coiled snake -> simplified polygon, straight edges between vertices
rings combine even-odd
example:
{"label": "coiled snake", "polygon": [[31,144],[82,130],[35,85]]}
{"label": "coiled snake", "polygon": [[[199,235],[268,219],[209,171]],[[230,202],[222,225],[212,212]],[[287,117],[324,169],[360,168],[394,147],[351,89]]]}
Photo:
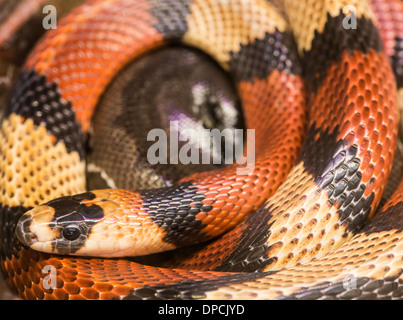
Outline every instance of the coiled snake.
{"label": "coiled snake", "polygon": [[[76,9],[58,24],[58,28],[47,33],[29,56],[11,97],[1,125],[0,138],[1,268],[10,285],[21,297],[29,299],[184,299],[381,298],[400,298],[403,294],[402,285],[403,245],[401,233],[403,183],[381,210],[374,215],[391,171],[397,141],[398,115],[396,78],[399,85],[399,21],[383,26],[377,22],[398,17],[402,4],[394,1],[329,1],[201,0],[137,0],[94,0]],[[138,191],[115,189],[86,191],[84,137],[90,126],[90,119],[102,93],[117,73],[136,57],[173,43],[180,43],[200,49],[213,58],[232,76],[243,108],[247,127],[255,130],[256,154],[254,170],[246,174],[237,174],[238,165],[231,165],[212,171],[192,174],[170,187]],[[223,235],[186,257],[171,268],[144,265],[122,257],[152,253],[183,247]],[[57,269],[57,286],[49,288],[43,285],[46,265]],[[344,287],[343,282],[353,276],[356,282],[355,288]]]}

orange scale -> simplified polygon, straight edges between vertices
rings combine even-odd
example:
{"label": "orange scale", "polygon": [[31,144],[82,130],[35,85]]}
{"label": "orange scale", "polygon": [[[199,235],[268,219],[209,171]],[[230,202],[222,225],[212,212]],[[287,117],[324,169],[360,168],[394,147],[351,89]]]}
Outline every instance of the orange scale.
{"label": "orange scale", "polygon": [[240,211],[241,214],[245,214],[249,213],[253,210],[254,206],[250,204],[249,204],[245,203],[247,204],[242,205]]}
{"label": "orange scale", "polygon": [[364,149],[367,149],[368,147],[367,142],[369,145],[369,140],[366,136],[366,127],[362,124],[358,126],[356,130],[356,139],[361,140],[362,140],[362,146],[360,146]]}
{"label": "orange scale", "polygon": [[119,300],[120,298],[120,296],[114,293],[110,292],[101,292],[99,297],[100,297],[101,300]]}
{"label": "orange scale", "polygon": [[222,188],[223,188],[227,190],[231,190],[233,187],[234,181],[235,183],[235,178],[233,177],[228,177],[223,181],[222,182]]}
{"label": "orange scale", "polygon": [[377,132],[373,132],[371,136],[369,137],[370,141],[369,147],[370,151],[371,149],[373,160],[371,161],[376,162],[375,158],[374,158],[379,151],[378,149],[377,149],[379,145],[381,148],[381,153],[383,148],[378,142],[379,140],[379,135]]}
{"label": "orange scale", "polygon": [[222,201],[226,202],[229,196],[227,195],[229,194],[220,194],[216,196],[216,198],[218,201]]}
{"label": "orange scale", "polygon": [[66,278],[74,278],[76,277],[78,273],[77,269],[72,268],[65,266],[60,270],[60,274],[64,276]]}
{"label": "orange scale", "polygon": [[30,288],[32,287],[32,283],[33,283],[28,273],[23,272],[21,275],[21,280],[25,287]]}
{"label": "orange scale", "polygon": [[[350,135],[350,140],[353,139],[354,139],[354,135],[355,135],[351,128],[351,124],[350,121],[345,121],[342,126],[340,130],[340,137],[346,137]],[[350,142],[347,143],[351,144]]]}
{"label": "orange scale", "polygon": [[236,178],[234,182],[232,184],[233,189],[239,189],[243,188],[244,184],[244,182],[242,181],[237,180],[240,178]]}
{"label": "orange scale", "polygon": [[92,280],[79,277],[75,282],[78,286],[82,288],[91,287],[94,285],[94,281]]}
{"label": "orange scale", "polygon": [[212,236],[217,235],[217,229],[215,225],[215,224],[212,223],[213,220],[211,220],[208,224],[203,230],[204,233]]}
{"label": "orange scale", "polygon": [[231,197],[235,197],[239,198],[238,196],[240,195],[242,191],[237,187],[233,186],[233,189],[228,192],[229,196],[230,194],[230,199]]}
{"label": "orange scale", "polygon": [[29,276],[30,278],[33,283],[38,284],[40,283],[41,279],[39,274],[31,268],[28,270]]}
{"label": "orange scale", "polygon": [[32,290],[28,290],[24,292],[24,294],[23,298],[27,300],[36,300],[36,298],[37,298]]}
{"label": "orange scale", "polygon": [[250,195],[248,198],[248,203],[253,203],[251,204],[257,203],[258,203],[258,202],[261,198],[261,196],[259,195]]}
{"label": "orange scale", "polygon": [[[223,209],[224,205],[225,207],[226,202],[220,202],[223,204],[220,206],[216,206],[216,203],[214,204],[213,209],[208,212],[208,215],[216,215],[220,214],[220,213]],[[197,215],[198,216],[199,214],[203,214],[203,212],[202,212]]]}
{"label": "orange scale", "polygon": [[75,283],[65,283],[64,286],[64,288],[69,295],[79,294],[81,290],[79,284]]}
{"label": "orange scale", "polygon": [[119,286],[114,286],[112,290],[111,291],[112,294],[116,294],[120,296],[126,296],[130,294],[132,290],[132,288],[126,286],[118,285]]}
{"label": "orange scale", "polygon": [[57,288],[58,289],[54,289],[53,293],[56,298],[60,300],[67,300],[69,297],[68,293],[63,289]]}
{"label": "orange scale", "polygon": [[216,201],[215,200],[214,198],[207,198],[209,199],[205,199],[201,202],[205,205],[209,205],[210,207],[210,205],[214,205]]}
{"label": "orange scale", "polygon": [[[384,119],[383,115],[381,111],[378,111],[375,117],[376,128],[377,127],[381,127],[383,124],[383,119]],[[382,105],[383,105],[383,103],[379,103]]]}
{"label": "orange scale", "polygon": [[31,288],[33,294],[34,294],[37,299],[44,299],[45,295],[45,293],[43,289],[40,285],[35,284],[32,288],[32,290]]}
{"label": "orange scale", "polygon": [[240,207],[241,207],[247,203],[247,199],[239,198],[235,203],[235,205],[239,206]]}
{"label": "orange scale", "polygon": [[221,212],[221,210],[215,214],[210,214],[202,220],[203,222],[207,224],[207,225],[203,230],[203,231],[208,230],[209,227],[213,227],[211,226],[210,226],[216,218],[216,216],[218,216]]}
{"label": "orange scale", "polygon": [[372,151],[370,147],[371,142],[370,141],[366,136],[365,138],[361,140],[359,144],[360,150],[364,151],[365,150],[368,155],[372,157]]}
{"label": "orange scale", "polygon": [[383,157],[380,156],[380,157],[376,162],[374,169],[374,173],[376,176],[380,175],[381,171],[382,173],[385,167],[384,161],[385,161]]}
{"label": "orange scale", "polygon": [[98,299],[99,297],[99,292],[92,288],[85,288],[80,291],[81,295],[86,299]]}
{"label": "orange scale", "polygon": [[206,198],[205,197],[204,201],[210,201],[215,202],[216,198],[217,195],[219,194],[218,191],[209,190],[203,193],[204,194]]}
{"label": "orange scale", "polygon": [[[69,296],[69,300],[85,300],[85,298],[80,294],[73,294]],[[53,300],[53,297],[52,298]]]}
{"label": "orange scale", "polygon": [[222,207],[221,211],[221,215],[224,211],[224,213],[231,211],[235,206],[235,204],[230,202],[228,202]]}
{"label": "orange scale", "polygon": [[219,196],[224,194],[224,195],[228,196],[229,191],[233,188],[230,186],[224,186],[224,185],[220,188],[219,189],[220,195],[218,195],[219,198]]}
{"label": "orange scale", "polygon": [[215,227],[219,229],[221,229],[226,226],[227,226],[228,222],[227,218],[226,220],[226,215],[223,216],[219,217],[216,217],[215,221],[214,219],[214,221]]}
{"label": "orange scale", "polygon": [[365,170],[371,161],[372,157],[372,153],[370,150],[364,149],[365,150],[360,149],[359,156],[361,160],[360,169],[361,171]]}
{"label": "orange scale", "polygon": [[[236,218],[240,218],[236,216],[238,216],[238,213],[234,211],[235,212],[229,212],[226,218],[231,221],[231,220],[235,220]],[[242,206],[237,206],[234,208],[237,208],[237,211],[241,211]]]}
{"label": "orange scale", "polygon": [[375,180],[374,185],[374,189],[384,190],[385,186],[385,184],[381,182],[385,180],[383,179],[386,179],[386,172],[383,170],[382,170],[377,177],[379,178]]}
{"label": "orange scale", "polygon": [[[52,256],[51,258],[45,261],[42,260],[43,266],[42,264],[42,268],[47,265],[51,265],[55,267],[56,269],[60,269],[60,268],[64,267],[63,262],[64,261],[60,261],[58,256]],[[35,260],[39,260],[39,256],[37,257],[34,256],[35,252],[36,251],[30,251],[31,257],[32,258]]]}
{"label": "orange scale", "polygon": [[199,220],[203,220],[202,221],[211,213],[201,212],[197,214],[196,214],[195,218]]}
{"label": "orange scale", "polygon": [[232,203],[236,203],[240,198],[239,196],[231,195],[230,195],[227,201],[227,202]]}
{"label": "orange scale", "polygon": [[376,127],[375,120],[373,117],[370,117],[368,120],[364,121],[366,127],[368,132],[372,132],[374,131]]}

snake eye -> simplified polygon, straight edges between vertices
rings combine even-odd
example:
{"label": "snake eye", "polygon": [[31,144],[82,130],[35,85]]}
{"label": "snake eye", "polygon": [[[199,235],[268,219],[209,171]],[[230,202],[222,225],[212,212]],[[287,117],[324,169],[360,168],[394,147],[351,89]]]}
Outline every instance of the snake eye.
{"label": "snake eye", "polygon": [[73,241],[80,237],[81,233],[80,229],[77,226],[73,225],[68,225],[63,229],[62,234],[65,239],[71,241]]}

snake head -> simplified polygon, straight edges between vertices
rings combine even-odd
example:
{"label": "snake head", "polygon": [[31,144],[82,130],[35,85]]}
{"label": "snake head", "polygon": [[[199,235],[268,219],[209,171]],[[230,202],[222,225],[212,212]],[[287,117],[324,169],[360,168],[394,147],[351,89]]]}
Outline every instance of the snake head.
{"label": "snake head", "polygon": [[16,234],[19,240],[25,245],[29,246],[34,249],[50,253],[71,254],[75,253],[84,247],[87,240],[91,232],[91,228],[104,218],[104,211],[102,207],[96,204],[103,199],[98,199],[94,193],[90,192],[86,192],[78,195],[61,197],[38,206],[27,212],[22,216],[18,222],[16,229]]}
{"label": "snake head", "polygon": [[35,250],[50,253],[105,257],[116,257],[144,255],[174,249],[172,244],[161,244],[162,231],[150,218],[143,208],[143,204],[140,194],[131,191],[115,189],[107,189],[88,192],[71,196],[61,197],[35,207],[21,216],[17,224],[16,229],[17,238],[25,245]]}

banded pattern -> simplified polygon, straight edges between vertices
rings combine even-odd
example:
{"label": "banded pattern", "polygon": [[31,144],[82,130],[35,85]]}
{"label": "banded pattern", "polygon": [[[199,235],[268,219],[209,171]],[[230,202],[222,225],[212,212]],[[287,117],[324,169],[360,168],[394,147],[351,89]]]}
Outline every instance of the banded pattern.
{"label": "banded pattern", "polygon": [[[163,299],[216,298],[314,298],[401,297],[400,219],[385,221],[385,215],[399,215],[400,201],[393,198],[363,231],[353,236],[375,212],[391,170],[397,137],[398,115],[395,80],[369,5],[365,0],[356,3],[359,30],[342,29],[344,1],[308,1],[303,5],[286,0],[284,9],[297,42],[295,47],[290,39],[291,31],[274,5],[262,0],[240,1],[186,0],[170,1],[138,1],[134,4],[119,0],[92,1],[76,10],[41,41],[27,60],[25,76],[43,84],[39,89],[23,79],[14,91],[18,99],[11,100],[0,136],[2,143],[0,167],[1,204],[1,266],[11,285],[23,298],[64,299],[159,298]],[[67,198],[50,199],[85,192],[81,133],[71,136],[69,131],[80,126],[85,134],[97,101],[114,75],[133,59],[153,49],[176,42],[197,47],[212,56],[234,79],[243,108],[247,126],[256,130],[256,161],[254,173],[238,176],[234,165],[211,172],[193,174],[172,187],[138,192],[119,190],[99,190]],[[132,249],[134,241],[140,245],[137,254],[152,253],[215,237],[230,229],[228,233],[176,265],[190,270],[146,266],[123,259],[114,259],[62,257],[33,250],[87,255],[95,252],[105,256],[135,254]],[[46,264],[57,268],[57,289],[44,289],[42,284]],[[67,227],[85,228],[90,223],[85,242],[79,237],[66,242],[74,233],[61,237]],[[342,284],[352,277],[348,265],[358,266],[353,271],[358,286],[351,291]],[[303,140],[305,97],[309,108],[308,132]],[[73,167],[75,172],[57,183],[52,180]],[[33,248],[23,247],[11,230],[17,225],[17,238]],[[27,212],[16,224],[22,213],[38,203],[44,203]],[[145,247],[142,239],[152,238],[150,247]],[[22,155],[24,147],[30,152],[26,161]],[[300,67],[297,52],[301,55],[305,70]],[[185,230],[185,235],[178,239],[177,230]],[[70,123],[59,130],[58,121]],[[40,139],[29,140],[37,131]],[[260,271],[251,273],[233,273],[236,271]],[[24,133],[15,137],[16,128]],[[307,83],[306,93],[301,74]],[[17,166],[13,158],[22,159]],[[147,231],[138,226],[151,226]],[[30,188],[24,183],[32,180]],[[307,21],[315,21],[306,28]],[[333,269],[323,272],[330,265]]]}
{"label": "banded pattern", "polygon": [[[177,267],[194,269],[229,271],[245,271],[279,269],[320,257],[340,246],[356,232],[375,211],[391,168],[396,140],[396,114],[394,96],[395,88],[394,79],[390,77],[390,71],[380,71],[378,67],[382,60],[388,69],[387,57],[381,52],[382,44],[371,20],[358,20],[365,32],[350,31],[342,28],[342,20],[344,16],[341,12],[337,18],[329,18],[323,27],[329,36],[316,35],[309,50],[304,55],[305,65],[318,64],[322,52],[330,52],[325,65],[320,67],[326,73],[313,79],[307,78],[309,86],[308,100],[310,118],[306,140],[299,160],[286,181],[263,207],[246,221],[218,240],[180,262]],[[295,9],[288,15],[308,15],[309,5],[299,12]],[[380,92],[380,87],[387,88],[385,92]],[[294,21],[306,21],[295,17]],[[299,31],[303,26],[295,26]]]}

